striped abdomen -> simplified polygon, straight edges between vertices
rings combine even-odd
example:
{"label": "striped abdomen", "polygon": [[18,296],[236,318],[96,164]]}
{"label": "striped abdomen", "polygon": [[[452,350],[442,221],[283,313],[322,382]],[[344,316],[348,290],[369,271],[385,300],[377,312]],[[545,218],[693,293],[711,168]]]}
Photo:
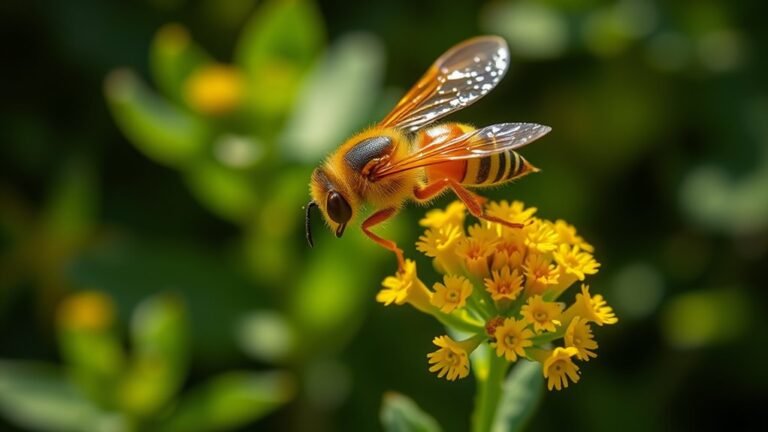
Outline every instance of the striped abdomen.
{"label": "striped abdomen", "polygon": [[[490,186],[500,184],[538,170],[519,154],[512,150],[489,156],[470,159],[448,161],[425,167],[428,182],[448,178],[469,186]],[[417,148],[425,147],[434,140],[445,140],[457,137],[474,129],[469,126],[456,123],[447,123],[421,130],[416,139]]]}
{"label": "striped abdomen", "polygon": [[516,152],[512,150],[507,151],[497,154],[480,158],[465,160],[466,165],[463,177],[460,181],[462,184],[474,186],[489,186],[503,183],[510,180],[520,177],[531,172],[538,171],[529,162]]}

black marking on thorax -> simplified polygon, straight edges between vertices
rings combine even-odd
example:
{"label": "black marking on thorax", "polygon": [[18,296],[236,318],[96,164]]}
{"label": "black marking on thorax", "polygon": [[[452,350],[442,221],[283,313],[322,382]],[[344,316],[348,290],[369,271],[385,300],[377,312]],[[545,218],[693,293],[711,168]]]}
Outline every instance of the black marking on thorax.
{"label": "black marking on thorax", "polygon": [[354,145],[346,154],[344,158],[348,165],[354,170],[359,172],[372,160],[389,154],[393,145],[392,138],[387,136],[378,136],[365,139]]}

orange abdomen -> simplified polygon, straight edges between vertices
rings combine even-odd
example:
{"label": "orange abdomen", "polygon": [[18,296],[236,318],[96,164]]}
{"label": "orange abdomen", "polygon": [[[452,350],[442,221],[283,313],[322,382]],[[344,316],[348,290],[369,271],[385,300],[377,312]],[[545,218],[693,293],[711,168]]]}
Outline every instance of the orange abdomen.
{"label": "orange abdomen", "polygon": [[[416,138],[416,147],[421,148],[431,143],[436,140],[446,140],[454,138],[474,129],[469,126],[457,123],[446,123],[423,129],[418,134]],[[437,179],[448,178],[460,182],[463,180],[467,165],[467,161],[449,161],[425,167],[428,184]]]}

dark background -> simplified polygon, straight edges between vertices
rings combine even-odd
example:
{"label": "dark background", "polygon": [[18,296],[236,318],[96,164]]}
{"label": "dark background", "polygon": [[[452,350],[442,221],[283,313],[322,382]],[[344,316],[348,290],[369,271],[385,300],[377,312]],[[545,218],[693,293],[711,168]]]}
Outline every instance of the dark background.
{"label": "dark background", "polygon": [[[440,53],[455,43],[478,34],[495,33],[511,41],[512,70],[492,94],[451,118],[482,125],[505,121],[530,121],[551,125],[554,132],[522,153],[543,172],[486,194],[497,199],[521,199],[548,219],[566,218],[593,244],[603,268],[590,282],[613,306],[621,320],[617,326],[596,329],[600,357],[583,366],[583,380],[565,391],[548,393],[530,426],[536,430],[699,430],[754,427],[766,398],[768,349],[764,346],[766,286],[761,273],[768,261],[768,114],[766,32],[759,2],[550,0],[466,2],[316,2],[322,26],[318,58],[342,40],[361,42],[358,70],[371,75],[352,95],[339,83],[318,107],[362,103],[354,118],[342,117],[345,135],[380,118]],[[232,369],[287,369],[298,378],[298,393],[291,403],[245,429],[368,430],[377,428],[381,395],[391,389],[408,395],[450,431],[467,429],[474,391],[472,378],[450,384],[428,373],[425,360],[432,337],[444,332],[437,323],[409,308],[384,307],[373,300],[381,279],[396,270],[393,258],[353,233],[338,241],[316,224],[316,250],[305,248],[302,220],[309,171],[334,144],[304,152],[300,138],[329,123],[292,120],[305,99],[299,96],[287,110],[255,123],[245,114],[199,119],[219,134],[234,131],[265,142],[267,158],[245,169],[215,168],[215,151],[203,150],[194,162],[174,163],[155,158],[125,132],[131,124],[115,122],[104,80],[117,68],[128,68],[153,92],[163,93],[152,76],[149,51],[157,30],[170,21],[184,25],[194,41],[220,62],[229,63],[248,19],[272,2],[155,0],[130,1],[69,0],[65,1],[5,1],[0,7],[2,58],[0,112],[0,357],[61,363],[53,316],[59,300],[84,288],[106,292],[116,303],[123,333],[135,304],[156,292],[175,291],[188,303],[192,325],[190,370],[183,392],[219,372]],[[276,311],[277,321],[297,333],[291,352],[269,357],[245,348],[238,322],[257,311]],[[423,209],[411,205],[386,230],[413,258]],[[0,428],[25,430],[23,425],[0,419]],[[170,104],[191,110],[169,96]]]}

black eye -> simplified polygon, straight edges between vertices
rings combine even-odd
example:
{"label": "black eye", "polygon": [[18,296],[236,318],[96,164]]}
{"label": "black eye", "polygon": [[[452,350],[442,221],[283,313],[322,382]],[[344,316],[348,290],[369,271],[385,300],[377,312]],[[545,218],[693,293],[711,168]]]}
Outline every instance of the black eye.
{"label": "black eye", "polygon": [[339,224],[344,224],[348,222],[352,215],[352,211],[346,200],[338,192],[332,191],[328,194],[327,203],[327,211],[330,218],[335,222]]}

